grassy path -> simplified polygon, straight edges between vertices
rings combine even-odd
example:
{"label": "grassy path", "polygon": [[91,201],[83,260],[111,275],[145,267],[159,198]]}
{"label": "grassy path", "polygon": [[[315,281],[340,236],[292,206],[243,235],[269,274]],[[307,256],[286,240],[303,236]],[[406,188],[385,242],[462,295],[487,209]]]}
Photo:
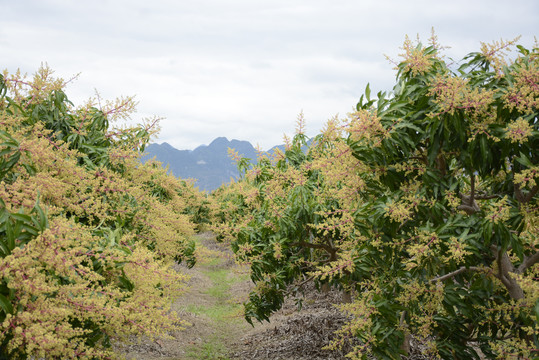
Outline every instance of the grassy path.
{"label": "grassy path", "polygon": [[[238,288],[246,287],[249,278],[245,273],[241,273],[238,268],[218,258],[207,264],[202,264],[199,270],[206,279],[203,283],[207,285],[198,288],[200,298],[204,297],[208,301],[201,304],[195,301],[184,307],[184,311],[203,319],[203,323],[209,325],[207,336],[189,347],[186,352],[186,359],[225,359],[231,342],[236,340],[247,327],[242,315],[241,301],[238,297]],[[197,287],[200,285],[192,284]]]}
{"label": "grassy path", "polygon": [[197,236],[197,240],[203,247],[199,262],[191,269],[181,266],[178,271],[190,275],[189,290],[173,304],[172,309],[178,313],[180,317],[190,323],[184,330],[173,334],[171,339],[148,340],[127,347],[125,354],[128,359],[147,360],[218,360],[226,360],[232,343],[252,329],[242,317],[242,303],[249,292],[250,282],[246,270],[238,267],[232,259],[232,255],[228,249],[217,244],[209,234],[202,234]]}

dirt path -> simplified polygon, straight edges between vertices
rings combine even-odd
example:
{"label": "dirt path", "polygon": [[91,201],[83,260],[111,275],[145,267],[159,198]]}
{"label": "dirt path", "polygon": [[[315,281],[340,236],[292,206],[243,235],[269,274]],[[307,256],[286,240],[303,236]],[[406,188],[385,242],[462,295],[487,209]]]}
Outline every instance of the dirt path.
{"label": "dirt path", "polygon": [[245,321],[242,314],[242,303],[246,300],[252,285],[249,279],[247,269],[238,267],[234,262],[230,250],[214,241],[210,233],[198,235],[198,241],[207,249],[201,261],[191,269],[179,265],[178,270],[191,276],[189,290],[173,304],[173,309],[185,320],[191,324],[185,330],[170,334],[172,339],[144,340],[140,343],[123,347],[123,352],[127,359],[148,360],[187,360],[276,359],[299,360],[344,359],[345,352],[331,352],[320,349],[328,344],[333,332],[341,326],[346,319],[332,304],[340,301],[340,293],[335,291],[322,294],[311,288],[304,301],[302,311],[297,313],[294,299],[287,300],[283,308],[271,317],[271,323],[255,324],[254,328]]}
{"label": "dirt path", "polygon": [[246,270],[238,267],[234,262],[230,250],[216,242],[210,233],[205,233],[197,236],[197,240],[205,249],[202,258],[192,269],[179,265],[179,271],[190,276],[189,289],[172,306],[172,310],[176,311],[182,319],[190,323],[185,329],[171,334],[172,339],[161,339],[153,341],[146,339],[139,344],[135,344],[124,347],[123,351],[127,359],[156,360],[228,359],[227,354],[233,341],[239,338],[252,329],[250,325],[246,323],[242,316],[242,303],[249,292],[251,285]]}
{"label": "dirt path", "polygon": [[[172,308],[179,314],[181,318],[191,324],[182,331],[170,334],[170,339],[146,340],[134,345],[119,347],[127,359],[146,360],[318,360],[346,359],[345,354],[351,351],[351,343],[340,351],[330,351],[321,349],[333,339],[333,333],[341,327],[348,319],[333,304],[341,303],[342,293],[335,290],[320,294],[312,285],[305,291],[302,310],[298,312],[294,299],[290,298],[286,300],[282,309],[271,316],[271,323],[257,324],[252,328],[244,319],[242,313],[242,304],[247,298],[252,285],[248,276],[248,269],[238,267],[234,262],[230,249],[216,242],[210,232],[196,236],[204,252],[193,269],[189,269],[184,266],[178,266],[178,271],[190,275],[190,289],[174,303]],[[407,360],[428,360],[416,351]]]}

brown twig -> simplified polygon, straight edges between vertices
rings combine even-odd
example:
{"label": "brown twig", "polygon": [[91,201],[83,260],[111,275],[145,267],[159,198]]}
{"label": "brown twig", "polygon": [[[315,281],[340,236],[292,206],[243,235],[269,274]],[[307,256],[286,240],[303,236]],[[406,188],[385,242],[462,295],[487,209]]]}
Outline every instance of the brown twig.
{"label": "brown twig", "polygon": [[469,271],[477,271],[477,272],[486,270],[485,268],[477,267],[464,267],[464,266],[450,273],[434,278],[429,281],[432,283],[442,281],[452,278],[464,272]]}
{"label": "brown twig", "polygon": [[537,251],[537,252],[530,256],[525,256],[523,261],[521,265],[517,268],[516,273],[521,274],[525,271],[530,267],[539,262],[539,251]]}

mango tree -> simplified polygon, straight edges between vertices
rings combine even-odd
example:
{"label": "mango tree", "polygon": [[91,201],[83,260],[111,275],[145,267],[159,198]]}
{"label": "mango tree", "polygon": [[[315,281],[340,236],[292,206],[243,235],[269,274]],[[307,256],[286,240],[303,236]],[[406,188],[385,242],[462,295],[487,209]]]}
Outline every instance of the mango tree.
{"label": "mango tree", "polygon": [[171,268],[175,260],[193,261],[193,243],[189,238],[194,232],[194,225],[189,216],[196,190],[168,174],[158,164],[140,164],[138,158],[153,131],[154,122],[123,128],[112,125],[117,117],[128,117],[135,104],[130,97],[111,102],[91,102],[84,106],[74,107],[64,92],[64,81],[53,76],[50,68],[42,67],[31,80],[17,73],[0,75],[0,358],[100,359],[117,357],[112,348],[113,344],[139,335],[159,336],[180,328],[183,322],[170,308],[171,303],[185,288],[187,277]]}
{"label": "mango tree", "polygon": [[354,301],[340,306],[353,317],[328,348],[334,348],[351,338],[360,338],[360,343],[348,357],[359,359],[373,353],[377,358],[396,359],[409,352],[411,340],[420,341],[422,352],[447,359],[480,358],[481,354],[489,358],[533,358],[538,355],[539,285],[539,252],[538,155],[539,50],[517,46],[518,55],[508,59],[503,52],[515,46],[513,41],[481,46],[481,52],[468,54],[459,65],[447,65],[436,40],[428,47],[406,40],[404,47],[404,60],[399,64],[396,84],[390,94],[382,93],[371,99],[369,86],[353,113],[346,120],[332,119],[307,153],[301,150],[302,132],[287,151],[272,161],[268,159],[246,172],[244,181],[252,185],[242,197],[247,218],[242,229],[237,230],[232,244],[237,256],[251,264],[253,280],[257,285],[246,305],[246,318],[265,319],[282,305],[284,296],[307,280],[338,285],[353,293]]}
{"label": "mango tree", "polygon": [[397,83],[391,96],[380,93],[377,99],[362,98],[350,122],[348,141],[355,157],[369,170],[364,177],[368,189],[356,214],[356,226],[367,240],[357,242],[355,246],[368,254],[354,259],[357,264],[368,263],[368,271],[362,271],[356,303],[346,308],[355,318],[343,331],[360,337],[364,343],[354,352],[357,357],[369,350],[382,357],[392,357],[399,349],[407,351],[411,334],[423,340],[426,352],[446,359],[479,358],[479,351],[490,358],[533,358],[537,356],[539,304],[539,217],[538,191],[539,133],[538,111],[539,97],[539,52],[518,46],[519,55],[508,63],[500,52],[512,46],[512,42],[483,45],[481,52],[469,54],[457,68],[451,68],[441,58],[436,44],[426,47],[406,42],[403,62],[398,65]]}

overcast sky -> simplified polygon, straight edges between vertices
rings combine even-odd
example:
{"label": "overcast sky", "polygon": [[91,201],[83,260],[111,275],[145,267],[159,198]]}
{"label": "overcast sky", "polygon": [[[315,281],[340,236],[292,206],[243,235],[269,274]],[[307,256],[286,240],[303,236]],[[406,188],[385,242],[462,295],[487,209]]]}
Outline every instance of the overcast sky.
{"label": "overcast sky", "polygon": [[538,32],[539,0],[479,0],[425,1],[375,0],[157,0],[0,0],[0,67],[14,72],[18,67],[31,75],[44,61],[55,70],[57,76],[67,78],[81,72],[79,79],[67,88],[67,95],[77,104],[99,92],[103,98],[110,99],[123,95],[135,95],[139,103],[133,122],[154,115],[164,117],[158,142],[167,142],[179,149],[191,149],[210,142],[218,136],[249,141],[265,150],[282,142],[283,134],[293,134],[297,116],[302,110],[307,121],[307,135],[316,135],[327,120],[337,114],[344,116],[351,111],[369,82],[373,91],[392,89],[395,73],[383,54],[396,58],[406,34],[427,40],[433,26],[442,45],[452,46],[446,53],[457,61],[469,52],[478,50],[481,43],[523,35],[520,44],[531,47]]}

